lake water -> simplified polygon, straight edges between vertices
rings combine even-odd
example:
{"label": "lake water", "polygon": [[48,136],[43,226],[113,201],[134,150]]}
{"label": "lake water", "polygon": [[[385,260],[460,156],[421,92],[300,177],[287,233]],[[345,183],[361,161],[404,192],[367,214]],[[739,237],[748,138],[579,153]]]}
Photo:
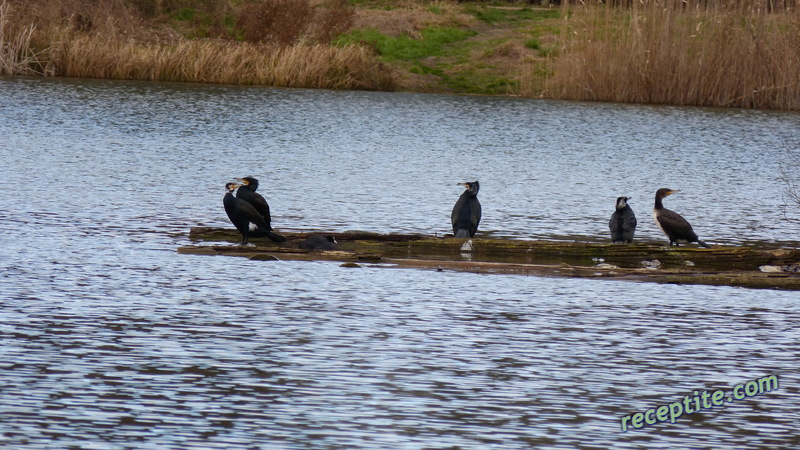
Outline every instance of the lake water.
{"label": "lake water", "polygon": [[[277,229],[422,233],[440,235],[449,231],[449,212],[462,190],[456,182],[481,180],[482,236],[607,241],[607,222],[616,196],[629,195],[640,222],[637,240],[665,242],[650,218],[653,194],[660,186],[683,190],[664,202],[689,219],[702,239],[715,244],[796,246],[800,238],[797,208],[785,210],[780,169],[793,170],[787,150],[800,148],[800,115],[794,113],[577,103],[501,98],[15,78],[0,79],[0,415],[0,448],[497,448],[786,448],[800,445],[800,296],[798,292],[397,269],[368,265],[356,270],[328,262],[252,261],[237,258],[178,255],[192,226],[230,226],[222,207],[223,185],[234,177],[259,177]],[[771,375],[780,379],[780,389],[622,433],[621,417],[683,400],[695,392],[723,390]]]}

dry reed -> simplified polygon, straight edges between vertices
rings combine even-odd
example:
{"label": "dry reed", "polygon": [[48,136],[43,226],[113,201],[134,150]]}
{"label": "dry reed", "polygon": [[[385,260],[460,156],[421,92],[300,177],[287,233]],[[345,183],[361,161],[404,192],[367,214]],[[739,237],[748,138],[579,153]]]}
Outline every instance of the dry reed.
{"label": "dry reed", "polygon": [[4,1],[0,5],[0,75],[31,75],[38,74],[36,67],[39,66],[36,54],[31,47],[31,42],[35,27],[32,25],[23,26],[20,28],[14,28],[10,11],[11,5]]}
{"label": "dry reed", "polygon": [[343,89],[392,89],[394,80],[365,47],[351,46],[339,48],[321,44],[312,45],[300,44],[288,45],[237,43],[218,40],[184,41],[172,46],[154,44],[149,46],[120,41],[107,41],[89,36],[78,36],[53,48],[52,59],[58,62],[57,76],[96,78],[257,85]]}
{"label": "dry reed", "polygon": [[559,57],[551,63],[555,74],[548,84],[549,95],[556,98],[644,103],[800,110],[800,12],[794,8],[773,9],[774,2],[767,0],[641,0],[631,4],[629,8],[592,3],[587,5],[564,2],[564,46]]}
{"label": "dry reed", "polygon": [[[273,42],[241,42],[219,39],[189,39],[144,40],[134,35],[133,31],[120,25],[131,19],[123,16],[134,12],[125,9],[125,4],[116,0],[109,2],[114,8],[91,7],[92,3],[76,2],[70,9],[48,2],[38,2],[35,9],[28,4],[17,10],[0,8],[0,26],[6,23],[42,23],[48,26],[35,29],[32,24],[23,35],[22,43],[11,48],[11,55],[0,54],[2,67],[7,65],[36,67],[37,72],[58,76],[111,79],[125,79],[320,88],[390,90],[396,86],[392,72],[380,62],[369,48],[357,46],[338,47],[323,43],[314,44],[305,40],[289,44]],[[0,38],[8,40],[9,32],[4,31]],[[33,54],[39,58],[32,61]],[[22,73],[17,69],[14,74]]]}

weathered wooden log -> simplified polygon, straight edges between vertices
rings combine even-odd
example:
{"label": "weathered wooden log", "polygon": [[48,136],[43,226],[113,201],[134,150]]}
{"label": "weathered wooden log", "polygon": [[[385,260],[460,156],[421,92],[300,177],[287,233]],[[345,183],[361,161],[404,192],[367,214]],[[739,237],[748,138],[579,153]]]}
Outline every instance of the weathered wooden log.
{"label": "weathered wooden log", "polygon": [[[719,246],[707,249],[689,246],[673,247],[645,243],[631,244],[613,244],[567,241],[494,239],[456,239],[449,237],[358,232],[331,233],[327,232],[282,233],[288,241],[279,245],[265,239],[253,239],[254,246],[223,245],[182,247],[178,252],[190,254],[217,254],[248,257],[254,259],[332,260],[346,262],[380,262],[390,266],[478,272],[583,277],[609,277],[625,279],[675,283],[727,285],[789,289],[800,289],[800,274],[780,269],[796,267],[800,259],[800,250],[793,248],[754,248],[739,246]],[[219,241],[238,242],[240,238],[235,229],[213,228],[191,228],[190,238],[197,241]],[[338,251],[313,251],[299,249],[299,244],[314,234],[331,235],[338,241]],[[764,266],[779,268],[773,273],[764,273],[759,269]]]}

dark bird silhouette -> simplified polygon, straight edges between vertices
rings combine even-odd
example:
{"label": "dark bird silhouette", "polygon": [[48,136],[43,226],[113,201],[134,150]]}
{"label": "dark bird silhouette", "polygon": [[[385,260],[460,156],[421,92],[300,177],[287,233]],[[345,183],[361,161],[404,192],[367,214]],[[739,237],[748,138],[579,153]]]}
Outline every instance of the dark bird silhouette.
{"label": "dark bird silhouette", "polygon": [[251,204],[261,216],[266,224],[266,227],[258,229],[251,230],[251,236],[256,237],[261,237],[265,236],[275,242],[285,242],[286,238],[274,232],[271,226],[271,217],[270,208],[264,197],[255,192],[259,185],[258,180],[252,177],[246,177],[237,179],[242,182],[235,196]]}
{"label": "dark bird silhouette", "polygon": [[313,235],[315,236],[310,236],[307,240],[300,244],[300,249],[315,250],[332,250],[336,249],[338,243],[333,236]]}
{"label": "dark bird silhouette", "polygon": [[637,220],[633,211],[628,203],[629,197],[620,197],[616,199],[615,210],[610,219],[609,226],[613,243],[631,243],[634,235],[637,224]]}
{"label": "dark bird silhouette", "polygon": [[236,183],[227,183],[225,186],[226,191],[223,200],[223,204],[226,212],[230,220],[242,235],[242,239],[241,244],[247,244],[252,229],[259,229],[266,230],[267,225],[256,209],[249,203],[234,196],[232,192],[240,186]]}
{"label": "dark bird silhouette", "polygon": [[455,205],[451,214],[451,221],[455,238],[467,238],[474,237],[481,219],[481,205],[477,197],[479,189],[479,181],[459,183],[458,184],[466,187],[466,189],[461,195]]}
{"label": "dark bird silhouette", "polygon": [[654,210],[653,210],[655,221],[664,234],[670,239],[670,245],[679,245],[679,243],[688,243],[695,242],[704,247],[711,247],[698,238],[689,222],[677,213],[663,207],[662,199],[678,191],[665,188],[661,188],[656,192]]}

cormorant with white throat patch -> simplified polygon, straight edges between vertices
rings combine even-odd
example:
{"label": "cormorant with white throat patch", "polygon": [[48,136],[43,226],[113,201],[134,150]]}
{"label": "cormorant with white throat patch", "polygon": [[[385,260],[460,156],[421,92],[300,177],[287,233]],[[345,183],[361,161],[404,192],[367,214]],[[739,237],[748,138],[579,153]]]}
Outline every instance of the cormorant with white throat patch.
{"label": "cormorant with white throat patch", "polygon": [[609,222],[609,226],[613,243],[631,243],[634,235],[637,224],[637,220],[633,211],[628,203],[629,197],[618,197],[615,206],[615,210]]}
{"label": "cormorant with white throat patch", "polygon": [[466,187],[466,189],[461,195],[455,205],[451,214],[451,220],[454,236],[457,238],[469,238],[474,236],[477,230],[481,218],[482,208],[477,196],[479,189],[479,181],[459,183],[458,184]]}
{"label": "cormorant with white throat patch", "polygon": [[261,216],[266,224],[266,227],[258,229],[251,230],[251,236],[256,237],[260,237],[265,236],[275,242],[285,242],[286,238],[272,231],[270,208],[264,197],[255,192],[258,188],[259,184],[258,180],[252,177],[246,177],[237,179],[242,182],[235,196],[251,204]]}
{"label": "cormorant with white throat patch", "polygon": [[247,244],[252,229],[266,229],[267,225],[256,209],[249,203],[239,198],[233,196],[233,192],[240,186],[233,182],[225,184],[225,194],[223,200],[223,204],[226,212],[230,220],[242,235],[241,245]]}
{"label": "cormorant with white throat patch", "polygon": [[661,188],[656,192],[655,199],[655,203],[653,212],[655,221],[664,234],[670,239],[670,245],[679,245],[679,243],[688,243],[695,242],[704,247],[711,247],[698,238],[689,222],[677,213],[663,207],[662,199],[678,191],[666,188]]}

